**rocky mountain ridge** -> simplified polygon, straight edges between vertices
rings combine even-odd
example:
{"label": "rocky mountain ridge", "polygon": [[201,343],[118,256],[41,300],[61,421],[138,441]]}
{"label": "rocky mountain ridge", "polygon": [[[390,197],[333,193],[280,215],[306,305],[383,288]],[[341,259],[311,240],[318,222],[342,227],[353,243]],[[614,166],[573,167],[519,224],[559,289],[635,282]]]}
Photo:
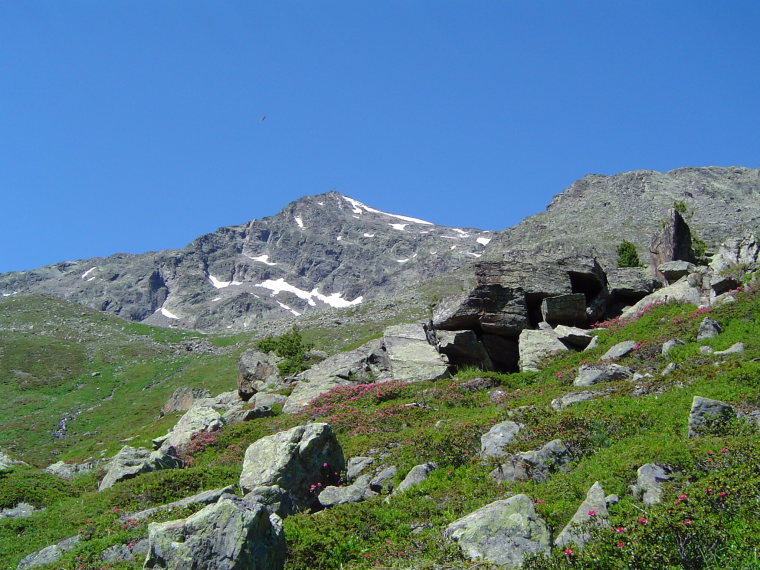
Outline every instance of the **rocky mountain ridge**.
{"label": "rocky mountain ridge", "polygon": [[301,314],[320,308],[356,306],[365,300],[393,294],[409,284],[444,273],[480,256],[493,233],[474,229],[442,227],[420,219],[383,212],[333,191],[321,195],[304,197],[286,206],[277,215],[236,226],[224,227],[200,237],[182,249],[133,255],[123,254],[51,265],[32,271],[6,273],[0,276],[0,291],[4,295],[39,293],[53,295],[132,320],[159,325],[208,330],[224,328],[242,330],[261,320]]}
{"label": "rocky mountain ridge", "polygon": [[667,210],[679,203],[694,235],[714,248],[724,239],[757,231],[760,226],[760,169],[737,167],[680,168],[666,173],[642,170],[609,176],[587,175],[553,198],[546,210],[500,232],[438,226],[409,216],[386,213],[335,192],[298,199],[276,215],[203,235],[182,249],[139,254],[117,254],[109,257],[59,263],[33,270],[0,274],[0,294],[48,294],[148,324],[203,330],[246,330],[268,320],[312,314],[321,309],[358,306],[371,299],[411,296],[418,283],[459,270],[475,279],[480,262],[509,262],[512,281],[535,280],[534,266],[579,256],[594,260],[608,275],[616,266],[616,248],[623,240],[634,242],[643,261],[650,261],[650,237],[664,224]]}

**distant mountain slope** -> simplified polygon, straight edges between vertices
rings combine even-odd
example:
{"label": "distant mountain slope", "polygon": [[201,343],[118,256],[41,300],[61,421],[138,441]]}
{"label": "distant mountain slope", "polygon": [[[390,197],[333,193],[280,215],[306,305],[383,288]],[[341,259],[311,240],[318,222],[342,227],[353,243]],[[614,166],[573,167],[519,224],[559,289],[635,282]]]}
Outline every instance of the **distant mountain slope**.
{"label": "distant mountain slope", "polygon": [[760,227],[760,169],[736,167],[706,167],[702,168],[683,168],[664,173],[647,170],[639,170],[610,176],[590,175],[584,177],[553,198],[546,211],[527,218],[521,223],[498,234],[489,247],[486,256],[490,259],[514,259],[523,256],[532,258],[538,253],[556,256],[558,252],[593,252],[606,267],[616,267],[616,248],[624,239],[635,243],[642,261],[647,262],[649,243],[653,234],[658,230],[668,208],[672,208],[676,201],[683,202],[687,210],[686,217],[694,234],[712,245],[747,232],[757,232]]}
{"label": "distant mountain slope", "polygon": [[53,295],[133,320],[166,325],[170,324],[199,329],[243,329],[263,319],[307,312],[322,307],[344,307],[389,294],[427,278],[439,275],[481,256],[493,233],[470,229],[444,227],[410,217],[382,212],[335,192],[306,197],[289,204],[277,215],[237,226],[224,227],[194,240],[186,248],[134,255],[123,254],[56,264],[29,271],[0,274],[0,295],[39,293]]}

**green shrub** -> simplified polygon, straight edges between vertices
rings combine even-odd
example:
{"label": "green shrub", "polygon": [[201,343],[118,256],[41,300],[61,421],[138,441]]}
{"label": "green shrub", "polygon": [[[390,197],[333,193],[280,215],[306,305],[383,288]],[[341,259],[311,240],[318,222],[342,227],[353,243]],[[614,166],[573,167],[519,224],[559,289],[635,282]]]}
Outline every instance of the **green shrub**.
{"label": "green shrub", "polygon": [[29,468],[17,468],[10,470],[0,471],[0,508],[11,508],[22,502],[28,503],[38,507],[47,507],[59,500],[77,494],[73,486],[68,482],[63,480],[56,476],[37,469]]}
{"label": "green shrub", "polygon": [[313,348],[313,344],[305,342],[298,328],[295,325],[290,332],[277,337],[269,335],[257,343],[257,348],[265,353],[269,353],[273,352],[284,360],[278,364],[278,368],[281,374],[286,375],[293,375],[307,369],[310,364],[307,357],[307,353]]}
{"label": "green shrub", "polygon": [[643,266],[637,254],[635,246],[632,242],[624,241],[617,247],[618,261],[618,267],[641,267]]}

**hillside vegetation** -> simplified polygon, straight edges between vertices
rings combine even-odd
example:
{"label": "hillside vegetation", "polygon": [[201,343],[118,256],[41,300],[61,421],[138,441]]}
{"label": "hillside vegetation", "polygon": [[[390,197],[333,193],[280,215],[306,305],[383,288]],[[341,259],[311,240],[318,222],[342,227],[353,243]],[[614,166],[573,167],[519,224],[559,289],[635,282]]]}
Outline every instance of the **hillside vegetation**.
{"label": "hillside vegetation", "polygon": [[[312,420],[331,424],[347,457],[373,455],[397,467],[396,484],[417,464],[433,460],[438,466],[424,482],[387,500],[387,494],[315,513],[303,512],[285,519],[288,570],[395,568],[422,569],[489,569],[489,565],[466,560],[455,543],[441,536],[447,524],[489,503],[520,493],[528,495],[555,535],[567,524],[595,481],[621,500],[609,507],[609,524],[590,527],[591,541],[583,548],[554,548],[551,557],[528,559],[526,568],[730,568],[760,568],[756,546],[745,538],[760,535],[760,452],[753,423],[736,420],[703,437],[687,438],[687,421],[694,396],[721,400],[747,412],[760,407],[760,294],[756,287],[736,293],[736,302],[706,310],[685,304],[653,306],[628,325],[613,321],[598,332],[598,347],[549,361],[541,372],[501,374],[462,369],[453,379],[410,383],[396,381],[339,388],[318,398],[299,414],[278,414],[233,425],[197,438],[185,456],[185,468],[148,473],[97,493],[98,471],[66,482],[38,468],[58,459],[77,461],[114,454],[128,437],[131,445],[147,445],[176,421],[177,416],[158,417],[158,409],[177,386],[203,387],[215,394],[234,389],[238,354],[255,343],[253,336],[207,336],[133,324],[68,303],[41,297],[0,298],[0,370],[5,398],[0,405],[0,447],[33,465],[0,472],[0,509],[23,501],[47,509],[28,518],[0,520],[0,567],[14,569],[24,555],[77,534],[83,537],[73,550],[44,569],[138,569],[143,561],[104,563],[100,554],[113,545],[133,543],[145,536],[148,522],[181,518],[201,507],[158,513],[137,522],[119,517],[207,490],[237,484],[246,448],[257,439]],[[510,419],[526,425],[508,451],[528,451],[560,437],[572,451],[571,470],[557,472],[543,482],[496,483],[490,475],[496,465],[480,458],[480,438],[493,424]],[[620,361],[644,377],[604,384],[604,395],[555,411],[550,402],[577,389],[571,385],[580,364],[596,362],[609,347],[626,340],[636,341],[636,349]],[[667,465],[673,475],[661,504],[649,507],[634,501],[628,490],[640,465],[652,462]],[[304,329],[304,337],[321,349],[328,348],[340,326]],[[697,342],[698,325],[708,314],[723,326],[720,335]],[[720,357],[702,351],[703,345],[722,351],[741,341],[745,351]],[[676,337],[686,342],[662,356],[661,344]],[[60,440],[51,434],[68,414],[73,416]],[[342,338],[344,345],[374,333],[366,330]],[[660,374],[670,362],[677,366],[667,375]]]}

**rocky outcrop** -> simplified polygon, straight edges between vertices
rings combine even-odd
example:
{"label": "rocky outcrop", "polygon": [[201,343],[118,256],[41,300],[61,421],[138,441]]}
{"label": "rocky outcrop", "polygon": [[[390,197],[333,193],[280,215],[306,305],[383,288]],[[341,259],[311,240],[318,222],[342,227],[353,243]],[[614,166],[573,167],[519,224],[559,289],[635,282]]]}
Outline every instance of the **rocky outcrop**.
{"label": "rocky outcrop", "polygon": [[38,508],[33,505],[22,502],[14,506],[16,507],[0,509],[0,520],[4,518],[28,518],[34,514],[46,510],[42,508]]}
{"label": "rocky outcrop", "polygon": [[371,382],[377,380],[390,379],[391,365],[381,341],[372,341],[355,350],[339,353],[329,357],[296,376],[296,384],[283,409],[284,413],[294,413],[299,411],[314,398],[338,386],[350,385],[354,383]]}
{"label": "rocky outcrop", "polygon": [[170,454],[172,449],[179,453],[188,446],[194,434],[205,431],[215,431],[223,426],[222,415],[215,409],[211,401],[205,399],[197,402],[186,412],[169,432],[159,447],[159,451],[165,454]]}
{"label": "rocky outcrop", "polygon": [[163,469],[182,467],[182,460],[170,451],[166,453],[159,451],[151,451],[145,448],[135,448],[125,445],[113,458],[110,463],[106,475],[101,481],[98,488],[102,491],[111,487],[117,482],[135,477],[140,474]]}
{"label": "rocky outcrop", "polygon": [[143,539],[133,543],[115,545],[110,547],[101,553],[100,558],[105,563],[133,562],[138,559],[143,559],[149,553],[149,540]]}
{"label": "rocky outcrop", "polygon": [[581,293],[570,293],[570,294],[548,297],[544,298],[541,303],[541,310],[542,320],[553,326],[558,325],[564,325],[574,327],[581,327],[586,325],[588,319],[586,311],[586,297]]}
{"label": "rocky outcrop", "polygon": [[241,487],[246,493],[260,486],[278,486],[290,494],[297,505],[304,508],[311,506],[316,500],[315,489],[323,489],[346,467],[342,449],[329,425],[322,423],[315,423],[304,426],[299,426],[258,440],[249,446],[245,455],[240,481]]}
{"label": "rocky outcrop", "polygon": [[550,532],[545,522],[536,512],[532,502],[526,495],[516,495],[507,499],[491,503],[450,524],[444,532],[445,536],[457,542],[465,556],[474,561],[485,561],[511,569],[521,568],[526,554],[548,554],[551,544]]}
{"label": "rocky outcrop", "polygon": [[73,480],[76,476],[85,474],[90,472],[97,468],[106,466],[109,461],[108,459],[102,459],[96,460],[90,459],[78,464],[68,463],[61,461],[52,464],[45,468],[45,471],[52,474],[67,480]]}
{"label": "rocky outcrop", "polygon": [[162,523],[150,523],[149,528],[149,552],[143,567],[147,570],[239,570],[280,570],[284,567],[285,555],[285,542],[281,519],[259,504],[249,505],[246,501],[227,495],[214,504],[206,507],[188,518]]}
{"label": "rocky outcrop", "polygon": [[660,264],[657,268],[657,272],[662,275],[668,284],[671,284],[688,275],[696,270],[696,266],[690,262],[684,261],[670,261]]}
{"label": "rocky outcrop", "polygon": [[479,339],[474,331],[470,330],[449,331],[443,330],[438,330],[436,334],[439,352],[445,355],[451,365],[460,366],[472,366],[477,367],[483,370],[494,370],[494,365],[483,342]]}
{"label": "rocky outcrop", "polygon": [[[674,261],[694,261],[691,243],[691,234],[690,229],[679,212],[674,207],[668,210],[664,227],[655,235],[650,244],[651,266],[657,268],[664,263]],[[658,277],[665,277],[656,269]]]}

